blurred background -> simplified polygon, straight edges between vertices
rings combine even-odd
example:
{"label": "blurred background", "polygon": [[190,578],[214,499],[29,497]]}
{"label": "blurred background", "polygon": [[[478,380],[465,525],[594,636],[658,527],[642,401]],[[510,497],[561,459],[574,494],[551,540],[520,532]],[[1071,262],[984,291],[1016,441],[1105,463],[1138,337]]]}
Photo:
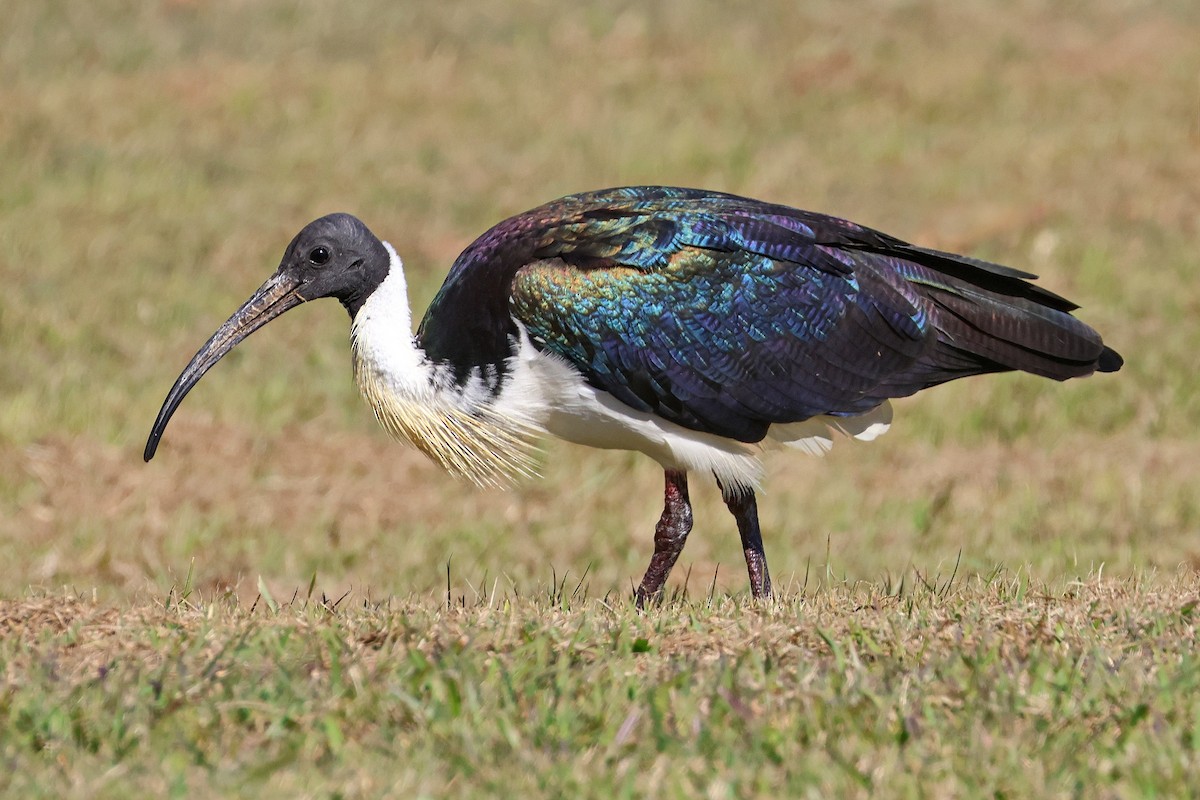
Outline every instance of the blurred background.
{"label": "blurred background", "polygon": [[[1128,362],[1122,373],[1059,385],[1022,375],[971,379],[897,402],[893,431],[875,443],[840,442],[826,459],[772,454],[760,510],[774,577],[783,590],[835,580],[890,581],[1008,567],[1051,578],[1200,567],[1200,283],[1196,269],[1200,202],[1200,5],[1179,2],[874,2],[642,3],[246,2],[73,0],[11,4],[0,32],[0,596],[68,586],[119,602],[191,581],[202,592],[253,595],[260,575],[282,600],[315,579],[318,592],[372,597],[442,592],[449,562],[455,591],[533,591],[557,577],[586,575],[590,595],[628,591],[646,564],[661,503],[661,470],[645,457],[547,443],[542,479],[505,494],[461,485],[378,430],[351,382],[346,314],[332,301],[301,307],[245,342],[187,397],[152,464],[141,462],[142,444],[165,392],[189,357],[275,267],[289,239],[310,219],[335,210],[356,213],[405,257],[418,317],[460,249],[498,220],[569,192],[642,182],[700,186],[837,214],[920,244],[968,253],[1039,273],[1042,285],[1071,298]],[[738,538],[714,488],[694,487],[697,525],[670,585],[746,592]]]}

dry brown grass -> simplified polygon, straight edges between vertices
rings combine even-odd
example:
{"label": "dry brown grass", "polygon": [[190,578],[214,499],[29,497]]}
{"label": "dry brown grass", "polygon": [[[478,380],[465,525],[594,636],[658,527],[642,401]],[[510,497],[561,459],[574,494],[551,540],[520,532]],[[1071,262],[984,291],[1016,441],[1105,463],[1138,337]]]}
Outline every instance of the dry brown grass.
{"label": "dry brown grass", "polygon": [[[351,660],[344,664],[373,672],[381,667],[379,659],[396,657],[384,647],[390,644],[434,657],[464,647],[484,653],[506,653],[527,644],[534,629],[558,629],[559,648],[588,663],[606,659],[609,645],[581,646],[567,632],[586,628],[599,640],[615,630],[633,639],[646,638],[660,658],[640,667],[670,670],[672,658],[709,663],[754,652],[816,673],[830,667],[839,645],[865,635],[888,646],[869,656],[919,660],[922,652],[972,651],[985,641],[1005,657],[1020,660],[1046,644],[1080,654],[1099,643],[1119,654],[1139,642],[1174,653],[1190,651],[1200,604],[1200,579],[1191,570],[1129,579],[1105,579],[1099,575],[1050,587],[1017,573],[997,573],[987,578],[918,576],[916,586],[888,590],[874,583],[840,584],[762,603],[744,603],[725,598],[675,599],[642,614],[615,598],[592,599],[551,596],[524,598],[505,593],[473,598],[455,594],[439,606],[420,596],[364,602],[364,598],[292,598],[274,612],[262,597],[247,605],[227,596],[208,598],[202,593],[120,608],[78,594],[48,594],[0,602],[0,635],[10,643],[23,642],[30,647],[4,678],[15,687],[37,667],[37,656],[51,658],[58,678],[76,684],[90,680],[113,664],[127,662],[158,668],[169,656],[160,642],[189,629],[214,628],[194,656],[210,661],[248,627],[310,634],[334,626]],[[1164,620],[1176,620],[1169,632],[1161,629]],[[328,664],[313,664],[314,672],[328,671]]]}

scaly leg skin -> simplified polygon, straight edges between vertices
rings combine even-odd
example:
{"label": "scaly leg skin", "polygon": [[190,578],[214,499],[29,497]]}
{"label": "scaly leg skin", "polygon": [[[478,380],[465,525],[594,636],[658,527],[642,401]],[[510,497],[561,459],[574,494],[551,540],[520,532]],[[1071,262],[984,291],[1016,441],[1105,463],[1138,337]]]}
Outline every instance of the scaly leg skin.
{"label": "scaly leg skin", "polygon": [[743,548],[753,597],[757,599],[764,599],[772,596],[771,583],[759,525],[755,495],[752,489],[739,486],[729,490],[722,486],[722,496],[727,506],[736,519]]}
{"label": "scaly leg skin", "polygon": [[694,522],[688,492],[686,471],[665,470],[664,506],[663,512],[656,526],[653,555],[646,572],[636,592],[636,608],[643,609],[648,600],[660,600],[667,577],[681,552]]}

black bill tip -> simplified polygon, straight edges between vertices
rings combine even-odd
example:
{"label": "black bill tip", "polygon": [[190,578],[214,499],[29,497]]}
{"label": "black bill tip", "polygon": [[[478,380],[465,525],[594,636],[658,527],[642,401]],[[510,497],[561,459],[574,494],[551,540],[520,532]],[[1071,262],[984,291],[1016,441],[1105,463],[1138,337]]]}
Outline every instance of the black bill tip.
{"label": "black bill tip", "polygon": [[147,463],[153,458],[169,421],[184,398],[206,372],[245,338],[271,320],[304,301],[297,291],[299,282],[283,273],[277,273],[265,283],[228,319],[196,354],[181,373],[168,393],[157,416],[146,443],[143,456]]}

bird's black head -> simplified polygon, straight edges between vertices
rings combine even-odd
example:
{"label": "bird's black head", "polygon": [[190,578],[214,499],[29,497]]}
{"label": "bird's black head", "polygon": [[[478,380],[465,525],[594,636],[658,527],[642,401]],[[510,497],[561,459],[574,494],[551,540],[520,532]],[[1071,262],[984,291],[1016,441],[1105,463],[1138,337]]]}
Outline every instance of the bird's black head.
{"label": "bird's black head", "polygon": [[146,445],[144,459],[150,460],[170,418],[185,396],[204,374],[239,343],[256,330],[288,310],[306,301],[327,297],[337,298],[353,318],[364,302],[388,275],[392,255],[360,220],[349,214],[331,214],[307,224],[289,244],[277,270],[218,330],[196,354],[178,378],[164,401]]}
{"label": "bird's black head", "polygon": [[380,240],[357,218],[349,214],[337,213],[320,218],[308,224],[299,232],[286,249],[276,275],[296,281],[295,293],[304,301],[333,296],[340,301],[353,318],[365,300],[387,276],[390,263],[390,254]]}

